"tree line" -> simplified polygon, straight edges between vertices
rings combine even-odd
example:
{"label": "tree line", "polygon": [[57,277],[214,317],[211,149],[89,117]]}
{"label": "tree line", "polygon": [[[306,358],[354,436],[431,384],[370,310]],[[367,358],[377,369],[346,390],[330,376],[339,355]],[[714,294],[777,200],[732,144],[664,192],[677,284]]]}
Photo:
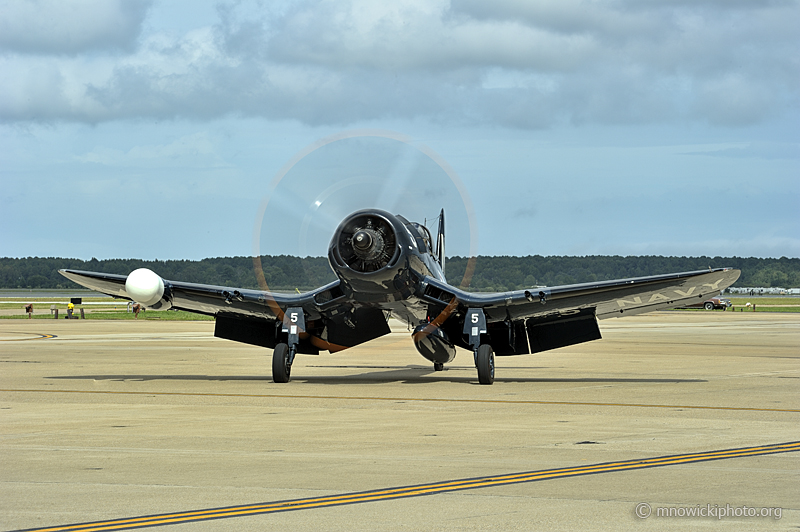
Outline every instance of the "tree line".
{"label": "tree line", "polygon": [[[732,267],[742,270],[742,275],[734,286],[800,288],[800,258],[686,257],[640,256],[534,256],[521,257],[507,256],[478,256],[469,288],[481,291],[505,291],[541,286],[551,286],[706,269],[710,267]],[[219,257],[194,261],[188,260],[92,259],[87,261],[78,259],[29,257],[25,258],[0,258],[0,288],[12,289],[57,288],[76,288],[75,284],[58,274],[58,269],[74,269],[126,275],[135,269],[143,267],[151,269],[166,279],[242,288],[259,288],[252,257]],[[261,257],[261,267],[268,286],[275,290],[308,290],[336,280],[325,257],[299,257],[281,255]],[[468,264],[468,258],[456,256],[446,259],[446,271],[448,282],[455,285],[461,284]]]}

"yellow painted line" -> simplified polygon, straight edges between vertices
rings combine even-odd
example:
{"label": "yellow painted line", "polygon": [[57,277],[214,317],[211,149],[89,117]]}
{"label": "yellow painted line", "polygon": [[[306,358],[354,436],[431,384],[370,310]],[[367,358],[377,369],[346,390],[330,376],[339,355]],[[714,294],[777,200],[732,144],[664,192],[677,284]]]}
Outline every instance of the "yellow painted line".
{"label": "yellow painted line", "polygon": [[64,393],[87,394],[128,395],[161,396],[233,397],[252,398],[312,399],[380,401],[431,402],[470,403],[493,404],[527,404],[550,405],[583,406],[598,406],[644,408],[719,410],[732,411],[749,411],[795,413],[800,413],[800,409],[786,409],[746,407],[653,404],[635,403],[588,402],[566,401],[523,400],[489,399],[429,398],[354,396],[310,395],[264,394],[213,393],[209,392],[166,392],[90,390],[42,389],[0,389],[0,392],[19,393]]}
{"label": "yellow painted line", "polygon": [[621,461],[573,467],[473,478],[336,495],[182,512],[178,512],[32,529],[28,532],[92,532],[141,528],[289,511],[389,500],[505,485],[532,482],[560,478],[694,463],[708,461],[800,451],[800,441],[769,445]]}
{"label": "yellow painted line", "polygon": [[25,335],[34,334],[39,336],[32,338],[9,339],[1,340],[0,341],[4,342],[23,341],[46,339],[56,338],[56,335],[36,333],[11,333],[14,334],[27,334]]}

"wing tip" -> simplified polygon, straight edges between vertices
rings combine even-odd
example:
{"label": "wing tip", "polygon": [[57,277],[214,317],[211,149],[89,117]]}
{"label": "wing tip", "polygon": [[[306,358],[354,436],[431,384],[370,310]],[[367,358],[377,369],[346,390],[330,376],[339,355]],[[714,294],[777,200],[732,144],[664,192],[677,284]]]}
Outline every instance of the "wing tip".
{"label": "wing tip", "polygon": [[57,269],[58,273],[63,276],[69,279],[74,281],[75,276],[76,277],[80,277],[80,275],[79,271],[70,269]]}

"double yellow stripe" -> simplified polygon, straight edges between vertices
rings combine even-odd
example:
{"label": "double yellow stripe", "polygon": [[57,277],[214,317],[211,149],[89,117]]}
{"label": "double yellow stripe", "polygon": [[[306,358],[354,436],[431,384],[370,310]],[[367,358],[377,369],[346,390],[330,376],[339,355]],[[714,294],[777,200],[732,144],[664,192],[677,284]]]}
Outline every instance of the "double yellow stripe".
{"label": "double yellow stripe", "polygon": [[127,518],[89,523],[30,529],[36,532],[77,531],[84,532],[120,530],[185,523],[199,521],[342,505],[403,498],[472,489],[584,475],[622,471],[734,458],[800,451],[800,441],[770,445],[622,461],[574,467],[457,480],[403,487],[389,488],[364,492],[239,506]]}

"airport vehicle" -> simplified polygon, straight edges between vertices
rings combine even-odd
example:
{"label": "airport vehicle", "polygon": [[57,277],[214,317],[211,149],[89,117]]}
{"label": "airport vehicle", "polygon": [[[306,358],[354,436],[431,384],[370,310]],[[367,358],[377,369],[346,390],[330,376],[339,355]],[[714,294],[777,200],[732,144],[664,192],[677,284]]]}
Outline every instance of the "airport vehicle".
{"label": "airport vehicle", "polygon": [[288,382],[296,354],[318,354],[321,349],[335,352],[364,343],[391,332],[386,319],[391,315],[408,323],[416,349],[439,371],[455,357],[457,347],[472,351],[480,384],[492,384],[495,376],[495,356],[526,355],[602,338],[597,319],[626,316],[661,309],[683,306],[719,293],[738,279],[740,271],[725,268],[496,293],[473,293],[445,282],[445,237],[444,210],[440,213],[436,240],[425,226],[378,209],[364,209],[347,216],[335,230],[328,251],[328,260],[338,280],[303,294],[286,294],[269,291],[261,275],[263,291],[165,280],[151,270],[142,268],[126,276],[74,270],[59,270],[62,275],[85,287],[116,297],[130,299],[153,309],[177,309],[216,316],[215,336],[273,349],[272,376],[275,382]]}
{"label": "airport vehicle", "polygon": [[702,306],[706,310],[711,310],[720,309],[725,310],[733,305],[730,299],[719,297],[713,297],[703,302]]}
{"label": "airport vehicle", "polygon": [[716,310],[720,309],[725,310],[733,305],[731,301],[732,300],[719,296],[708,299],[702,302],[695,303],[682,306],[681,308],[691,309],[698,308],[702,308],[706,310]]}

